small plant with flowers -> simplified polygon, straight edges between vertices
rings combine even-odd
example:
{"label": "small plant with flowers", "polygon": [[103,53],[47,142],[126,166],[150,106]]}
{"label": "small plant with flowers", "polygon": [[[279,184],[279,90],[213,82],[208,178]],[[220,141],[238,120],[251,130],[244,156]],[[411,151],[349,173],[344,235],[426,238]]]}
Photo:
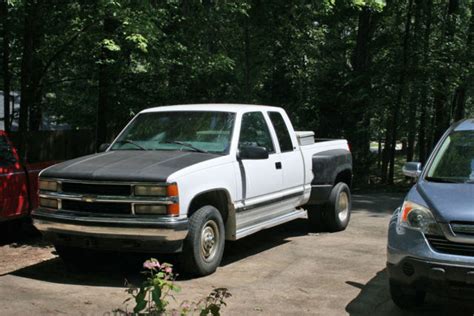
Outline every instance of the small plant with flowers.
{"label": "small plant with flowers", "polygon": [[220,315],[221,310],[226,304],[225,300],[231,296],[226,288],[216,288],[207,297],[196,303],[185,301],[180,304],[179,308],[175,308],[170,311],[166,310],[170,299],[176,300],[172,293],[178,293],[181,289],[175,283],[175,276],[173,272],[173,265],[166,263],[160,264],[157,259],[152,258],[144,262],[143,267],[146,269],[143,272],[147,277],[140,287],[135,287],[129,284],[129,288],[125,291],[131,296],[124,301],[124,304],[134,299],[135,305],[133,312],[129,312],[121,310],[116,310],[113,312],[125,315],[195,315],[205,316],[210,315],[215,316]]}

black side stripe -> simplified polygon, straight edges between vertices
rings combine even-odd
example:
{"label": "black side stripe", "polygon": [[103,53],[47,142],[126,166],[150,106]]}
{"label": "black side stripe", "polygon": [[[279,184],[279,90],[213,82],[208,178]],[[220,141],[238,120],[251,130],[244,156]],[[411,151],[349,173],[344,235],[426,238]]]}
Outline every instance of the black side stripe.
{"label": "black side stripe", "polygon": [[257,208],[266,206],[272,204],[273,204],[292,198],[304,195],[304,191],[294,193],[290,194],[284,196],[254,204],[248,206],[244,206],[236,209],[236,212],[241,212],[246,211]]}
{"label": "black side stripe", "polygon": [[241,175],[242,191],[242,195],[244,201],[246,198],[247,187],[246,182],[246,175],[245,168],[241,160],[238,160],[239,167]]}

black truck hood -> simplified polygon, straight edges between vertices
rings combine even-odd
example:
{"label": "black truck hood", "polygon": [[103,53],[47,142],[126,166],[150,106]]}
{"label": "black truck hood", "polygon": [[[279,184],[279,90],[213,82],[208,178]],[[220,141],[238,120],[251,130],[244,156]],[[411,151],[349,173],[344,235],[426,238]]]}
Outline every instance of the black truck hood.
{"label": "black truck hood", "polygon": [[120,151],[112,151],[96,154],[86,156],[63,162],[53,166],[43,171],[41,176],[46,177],[70,179],[111,181],[162,182],[166,181],[169,175],[181,169],[207,160],[219,157],[219,155],[195,152],[171,151],[152,151],[122,150]]}

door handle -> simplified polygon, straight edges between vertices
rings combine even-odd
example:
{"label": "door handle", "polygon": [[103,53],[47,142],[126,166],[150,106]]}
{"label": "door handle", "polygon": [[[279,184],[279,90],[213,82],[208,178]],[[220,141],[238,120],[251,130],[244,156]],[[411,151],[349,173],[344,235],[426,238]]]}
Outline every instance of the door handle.
{"label": "door handle", "polygon": [[275,168],[278,169],[282,169],[282,165],[281,162],[275,162]]}

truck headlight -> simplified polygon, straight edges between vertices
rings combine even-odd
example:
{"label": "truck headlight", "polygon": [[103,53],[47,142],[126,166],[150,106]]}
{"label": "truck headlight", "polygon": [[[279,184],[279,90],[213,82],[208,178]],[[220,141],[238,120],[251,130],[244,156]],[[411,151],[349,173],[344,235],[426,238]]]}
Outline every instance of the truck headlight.
{"label": "truck headlight", "polygon": [[165,186],[153,185],[136,185],[134,188],[134,195],[137,196],[149,196],[174,197],[178,196],[178,192],[177,185],[175,184],[170,184]]}
{"label": "truck headlight", "polygon": [[431,211],[427,208],[423,206],[413,202],[409,201],[405,201],[402,206],[401,210],[400,219],[400,225],[406,228],[415,229],[420,231],[425,234],[432,235],[443,235],[443,234]]}
{"label": "truck headlight", "polygon": [[40,179],[38,184],[39,190],[48,191],[52,191],[57,192],[58,190],[58,185],[57,181]]}
{"label": "truck headlight", "polygon": [[167,190],[166,186],[146,185],[136,185],[134,188],[134,194],[137,196],[166,196]]}

